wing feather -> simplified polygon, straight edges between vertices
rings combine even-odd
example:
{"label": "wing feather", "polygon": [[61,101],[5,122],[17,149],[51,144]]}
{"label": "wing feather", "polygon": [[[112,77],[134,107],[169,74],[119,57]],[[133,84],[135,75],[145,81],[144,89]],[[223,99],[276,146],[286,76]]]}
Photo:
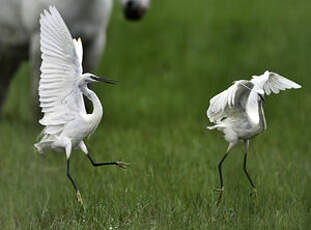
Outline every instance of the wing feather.
{"label": "wing feather", "polygon": [[75,48],[77,52],[77,54],[80,64],[82,64],[83,55],[83,51],[81,39],[79,38],[78,40],[74,39],[73,40]]}
{"label": "wing feather", "polygon": [[68,122],[76,117],[79,112],[85,112],[83,97],[77,83],[79,78],[82,74],[82,62],[83,50],[81,40],[73,40],[68,28],[55,7],[51,6],[48,11],[46,10],[41,14],[40,21],[40,44],[42,61],[40,69],[41,73],[39,85],[39,98],[40,106],[44,115],[42,119],[38,122],[46,126],[45,133],[54,134],[62,130],[63,126]]}
{"label": "wing feather", "polygon": [[241,105],[241,98],[247,96],[251,90],[253,86],[253,84],[248,81],[244,80],[239,80],[241,81],[235,81],[234,84],[224,91],[220,93],[213,97],[210,101],[210,105],[207,111],[207,115],[211,123],[212,122],[216,122],[229,115],[242,109],[243,110],[245,105]]}
{"label": "wing feather", "polygon": [[294,89],[301,88],[301,85],[298,84],[276,73],[268,71],[265,72],[265,73],[259,76],[253,76],[251,82],[255,84],[258,87],[264,90],[265,94],[270,95],[271,93],[272,92],[276,94],[283,90],[294,88]]}

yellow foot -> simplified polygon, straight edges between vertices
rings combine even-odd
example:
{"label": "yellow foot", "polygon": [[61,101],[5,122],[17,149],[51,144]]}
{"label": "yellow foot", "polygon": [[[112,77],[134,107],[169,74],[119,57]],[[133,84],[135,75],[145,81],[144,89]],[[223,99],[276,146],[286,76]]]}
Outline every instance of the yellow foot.
{"label": "yellow foot", "polygon": [[255,197],[256,199],[257,195],[257,190],[255,187],[252,192],[250,194],[251,197]]}
{"label": "yellow foot", "polygon": [[130,166],[130,164],[125,162],[119,161],[116,162],[117,166],[118,166],[123,169],[125,169]]}
{"label": "yellow foot", "polygon": [[216,192],[219,192],[219,196],[217,202],[217,207],[219,207],[220,202],[221,202],[224,190],[224,187],[223,187],[219,189],[216,189]]}
{"label": "yellow foot", "polygon": [[258,198],[257,197],[257,189],[255,188],[253,188],[253,190],[250,194],[250,196],[256,200],[256,202]]}
{"label": "yellow foot", "polygon": [[77,197],[77,199],[79,203],[83,206],[84,205],[81,194],[80,195],[80,191],[77,191],[77,195],[76,193]]}

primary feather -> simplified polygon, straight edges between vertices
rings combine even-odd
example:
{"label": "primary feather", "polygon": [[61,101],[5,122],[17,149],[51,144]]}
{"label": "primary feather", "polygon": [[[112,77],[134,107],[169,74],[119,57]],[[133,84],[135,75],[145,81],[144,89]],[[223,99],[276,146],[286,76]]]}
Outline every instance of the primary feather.
{"label": "primary feather", "polygon": [[[240,81],[235,81],[234,84],[224,91],[220,93],[213,97],[210,101],[210,105],[207,111],[207,115],[211,122],[216,122],[221,120],[225,117],[229,116],[235,112],[239,107],[236,106],[240,103],[242,97],[247,95],[253,87],[253,84],[248,81],[244,80],[238,80]],[[246,106],[244,105],[243,105],[242,109]]]}
{"label": "primary feather", "polygon": [[300,85],[276,73],[268,71],[264,71],[266,72],[262,75],[258,76],[253,76],[251,82],[253,83],[264,90],[265,94],[270,95],[272,91],[273,93],[277,94],[282,90],[294,88],[296,89],[301,87]]}
{"label": "primary feather", "polygon": [[63,20],[55,7],[50,7],[49,12],[45,10],[40,19],[40,25],[41,34],[40,41],[42,56],[41,73],[39,85],[39,94],[40,106],[44,114],[43,118],[38,122],[46,127],[45,132],[48,134],[54,134],[62,131],[62,129],[66,123],[74,119],[77,113],[78,112],[85,112],[85,108],[82,94],[78,87],[78,79],[82,74],[82,57],[83,53],[81,40],[73,40],[69,31]]}

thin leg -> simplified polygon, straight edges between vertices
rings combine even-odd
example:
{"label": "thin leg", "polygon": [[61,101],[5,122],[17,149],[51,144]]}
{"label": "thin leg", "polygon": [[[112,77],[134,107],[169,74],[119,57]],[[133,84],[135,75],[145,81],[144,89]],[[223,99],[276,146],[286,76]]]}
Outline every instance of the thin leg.
{"label": "thin leg", "polygon": [[223,183],[222,170],[222,164],[229,154],[229,153],[234,145],[236,144],[234,143],[230,143],[228,148],[225,154],[218,164],[218,169],[219,173],[220,183],[219,195],[217,203],[217,206],[219,206],[220,202],[221,201],[224,189]]}
{"label": "thin leg", "polygon": [[82,205],[83,205],[83,201],[79,190],[72,177],[71,178],[70,169],[70,157],[72,149],[72,144],[70,139],[66,137],[61,137],[63,138],[59,138],[52,144],[58,147],[63,147],[65,150],[66,155],[67,171],[67,176],[70,181],[76,192],[78,202]]}
{"label": "thin leg", "polygon": [[108,162],[98,163],[94,162],[89,153],[86,154],[86,155],[94,167],[109,165],[116,165],[120,167],[125,169],[128,165],[129,167],[129,164],[124,162],[118,161]]}
{"label": "thin leg", "polygon": [[248,145],[249,141],[247,140],[245,141],[244,142],[244,146],[245,152],[244,156],[243,169],[249,181],[249,182],[254,189],[256,189],[256,188],[249,174],[248,175],[247,166],[247,159]]}
{"label": "thin leg", "polygon": [[70,169],[70,162],[68,157],[67,162],[67,176],[71,182],[76,192],[78,201],[80,203],[83,205],[83,202],[82,197],[79,190],[74,181],[72,177],[71,178]]}
{"label": "thin leg", "polygon": [[222,170],[222,164],[224,160],[225,160],[229,153],[227,152],[223,157],[218,164],[218,169],[219,173],[220,183],[219,196],[217,202],[217,206],[219,206],[220,202],[221,201],[224,189],[223,183]]}
{"label": "thin leg", "polygon": [[79,190],[76,185],[72,177],[71,178],[70,169],[70,161],[71,160],[67,159],[67,176],[71,182],[76,192],[80,191]]}
{"label": "thin leg", "polygon": [[223,187],[223,183],[222,170],[222,164],[224,160],[225,160],[229,153],[226,153],[223,157],[218,164],[218,168],[220,181],[220,189],[224,188]]}

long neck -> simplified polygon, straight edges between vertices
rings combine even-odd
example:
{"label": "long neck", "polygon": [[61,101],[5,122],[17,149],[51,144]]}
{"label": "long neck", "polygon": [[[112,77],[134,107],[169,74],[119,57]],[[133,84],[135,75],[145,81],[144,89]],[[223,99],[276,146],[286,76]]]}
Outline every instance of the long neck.
{"label": "long neck", "polygon": [[264,113],[262,102],[263,101],[259,101],[258,104],[258,108],[259,118],[260,126],[264,128],[265,130],[266,128],[266,122],[265,118]]}
{"label": "long neck", "polygon": [[247,99],[246,108],[245,106],[246,113],[248,116],[250,123],[254,126],[255,126],[259,125],[260,121],[259,110],[259,103],[257,99],[257,95],[255,92],[251,91]]}
{"label": "long neck", "polygon": [[99,116],[101,118],[103,113],[103,109],[100,101],[96,94],[86,86],[81,89],[83,94],[91,101],[93,106],[93,110],[92,115],[95,116]]}

